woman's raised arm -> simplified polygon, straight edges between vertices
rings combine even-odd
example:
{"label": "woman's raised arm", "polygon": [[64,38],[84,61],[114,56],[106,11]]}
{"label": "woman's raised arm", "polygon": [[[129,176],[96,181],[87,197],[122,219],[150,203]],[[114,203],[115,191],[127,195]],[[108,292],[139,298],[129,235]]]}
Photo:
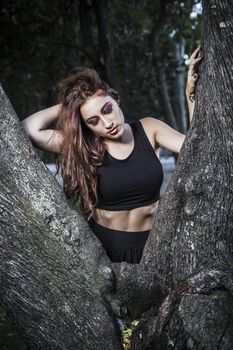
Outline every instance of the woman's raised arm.
{"label": "woman's raised arm", "polygon": [[198,78],[198,68],[203,58],[203,56],[201,56],[201,47],[198,47],[192,54],[190,57],[190,61],[189,68],[187,76],[186,91],[185,90],[186,95],[186,99],[188,108],[190,124],[192,120],[195,103],[195,91]]}
{"label": "woman's raised arm", "polygon": [[46,151],[58,154],[62,153],[61,152],[63,141],[63,132],[60,130],[51,129],[47,129],[52,123],[56,121],[59,115],[60,107],[59,103],[57,105],[50,107],[35,113],[30,116],[26,118],[21,122],[26,132],[34,146],[43,150]]}

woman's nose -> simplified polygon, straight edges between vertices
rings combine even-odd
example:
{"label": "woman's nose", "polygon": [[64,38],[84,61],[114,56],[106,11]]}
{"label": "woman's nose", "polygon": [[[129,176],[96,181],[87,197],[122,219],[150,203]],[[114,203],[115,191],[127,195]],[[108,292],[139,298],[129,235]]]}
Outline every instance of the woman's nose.
{"label": "woman's nose", "polygon": [[107,129],[111,127],[112,126],[112,122],[110,118],[109,120],[109,118],[105,116],[106,117],[103,117],[101,118],[104,124],[104,125]]}

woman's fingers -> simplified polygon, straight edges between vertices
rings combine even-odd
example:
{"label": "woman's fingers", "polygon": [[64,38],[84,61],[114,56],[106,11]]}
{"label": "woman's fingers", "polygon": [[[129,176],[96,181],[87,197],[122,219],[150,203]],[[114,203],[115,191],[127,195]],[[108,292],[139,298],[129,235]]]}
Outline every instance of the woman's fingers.
{"label": "woman's fingers", "polygon": [[191,72],[195,70],[196,67],[194,66],[198,65],[203,58],[203,56],[201,56],[201,46],[200,46],[196,48],[192,54],[191,53],[190,60],[189,69]]}
{"label": "woman's fingers", "polygon": [[201,53],[201,47],[197,47],[191,55],[190,57],[191,61],[192,59],[197,58],[195,57]]}
{"label": "woman's fingers", "polygon": [[198,57],[194,59],[190,62],[190,65],[194,65],[199,62],[203,59],[203,56],[199,56],[201,57]]}

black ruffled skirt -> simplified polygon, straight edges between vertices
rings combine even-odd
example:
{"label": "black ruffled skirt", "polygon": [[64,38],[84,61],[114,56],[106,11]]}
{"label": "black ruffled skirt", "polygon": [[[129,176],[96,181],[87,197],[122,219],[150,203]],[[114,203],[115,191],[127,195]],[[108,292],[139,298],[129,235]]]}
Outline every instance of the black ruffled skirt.
{"label": "black ruffled skirt", "polygon": [[128,231],[121,231],[105,227],[99,224],[92,218],[91,218],[88,223],[95,234],[101,242],[108,256],[112,262],[125,262],[135,264],[139,263],[141,259],[144,247],[149,235],[150,230],[142,231],[138,232]]}

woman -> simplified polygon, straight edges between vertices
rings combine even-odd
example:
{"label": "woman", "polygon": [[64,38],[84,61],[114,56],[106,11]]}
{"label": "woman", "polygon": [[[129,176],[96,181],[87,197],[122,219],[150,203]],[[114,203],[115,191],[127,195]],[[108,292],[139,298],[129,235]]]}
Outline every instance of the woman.
{"label": "woman", "polygon": [[[157,119],[146,117],[131,123],[125,123],[123,114],[119,104],[120,100],[117,92],[109,87],[98,75],[94,70],[86,70],[64,80],[60,93],[60,104],[31,115],[22,122],[28,135],[35,146],[44,150],[57,154],[64,181],[64,190],[68,198],[80,201],[84,214],[95,235],[99,238],[112,262],[118,262],[139,263],[142,255],[143,249],[152,226],[153,219],[158,203],[163,176],[162,167],[157,155],[159,146],[178,153],[183,143],[185,136]],[[197,69],[201,59],[200,48],[197,48],[192,55],[187,78],[186,94],[191,122],[194,105],[194,95],[197,78]],[[58,130],[48,130],[49,125],[57,120]]]}

